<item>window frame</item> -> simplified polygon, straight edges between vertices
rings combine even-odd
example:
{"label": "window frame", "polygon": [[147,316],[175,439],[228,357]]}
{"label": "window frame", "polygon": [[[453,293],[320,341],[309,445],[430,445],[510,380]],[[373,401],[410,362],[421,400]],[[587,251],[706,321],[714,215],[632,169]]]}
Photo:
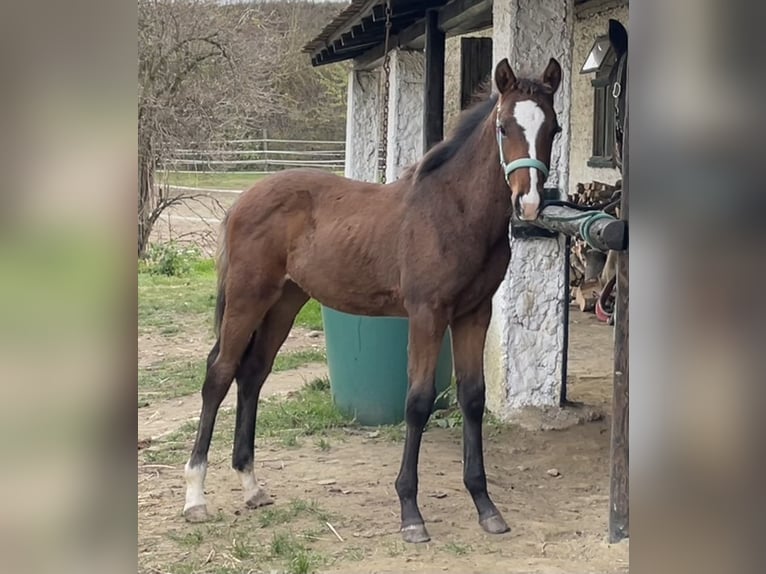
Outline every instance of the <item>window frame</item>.
{"label": "window frame", "polygon": [[590,81],[593,89],[592,110],[593,118],[591,144],[591,156],[587,162],[588,167],[603,168],[615,168],[616,164],[614,156],[615,148],[615,136],[614,132],[615,120],[615,112],[610,91],[610,79],[611,73],[616,63],[616,57],[611,47],[601,67],[595,74],[595,78]]}

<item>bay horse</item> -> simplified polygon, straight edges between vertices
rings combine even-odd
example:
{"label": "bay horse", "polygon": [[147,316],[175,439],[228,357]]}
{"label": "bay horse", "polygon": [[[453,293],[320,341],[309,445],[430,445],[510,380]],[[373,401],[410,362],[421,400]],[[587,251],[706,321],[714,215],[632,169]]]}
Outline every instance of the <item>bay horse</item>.
{"label": "bay horse", "polygon": [[218,255],[218,297],[215,311],[217,340],[208,357],[199,424],[194,446],[185,468],[186,496],[183,514],[190,523],[208,519],[204,491],[207,456],[217,412],[235,377],[238,388],[232,464],[241,479],[246,506],[255,508],[273,501],[257,484],[253,468],[256,413],[260,390],[300,308],[312,297],[325,306],[355,315],[408,317],[408,391],[406,399],[406,435],[401,466],[395,484],[401,508],[401,536],[406,542],[424,542],[430,539],[417,503],[418,478],[417,469],[422,435],[435,401],[435,370],[445,330],[451,328],[458,401],[463,415],[464,483],[476,507],[480,525],[489,533],[502,534],[510,529],[488,494],[482,443],[482,421],[485,405],[483,350],[491,312],[491,299],[506,273],[510,255],[509,225],[512,212],[522,219],[537,218],[555,136],[560,131],[553,99],[561,80],[561,66],[552,58],[539,79],[518,78],[505,58],[494,69],[496,92],[463,113],[454,131],[393,182],[384,185],[354,181],[317,169],[290,169],[267,177],[242,194],[225,217]]}

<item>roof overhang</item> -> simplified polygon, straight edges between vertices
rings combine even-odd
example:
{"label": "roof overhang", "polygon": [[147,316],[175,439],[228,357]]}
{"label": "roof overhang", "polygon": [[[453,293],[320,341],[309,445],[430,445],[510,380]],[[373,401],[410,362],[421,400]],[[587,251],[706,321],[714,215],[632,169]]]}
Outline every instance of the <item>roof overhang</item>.
{"label": "roof overhang", "polygon": [[[362,57],[362,64],[372,65],[384,56],[386,12],[386,0],[351,0],[350,4],[344,9],[312,40],[304,46],[303,51],[311,55],[312,65],[316,66]],[[426,12],[434,9],[438,11],[439,28],[449,36],[483,29],[492,26],[492,0],[391,0],[391,25],[388,49],[398,48],[422,49],[424,45]]]}

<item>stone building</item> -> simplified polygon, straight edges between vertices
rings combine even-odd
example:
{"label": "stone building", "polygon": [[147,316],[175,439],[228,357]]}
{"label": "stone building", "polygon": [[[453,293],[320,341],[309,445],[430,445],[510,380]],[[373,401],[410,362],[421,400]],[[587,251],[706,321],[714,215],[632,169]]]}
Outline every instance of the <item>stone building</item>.
{"label": "stone building", "polygon": [[[555,145],[548,185],[558,188],[561,198],[578,184],[595,180],[613,184],[620,176],[611,159],[613,112],[603,79],[609,70],[609,56],[597,73],[580,73],[595,41],[606,34],[610,17],[628,25],[628,0],[391,0],[388,118],[385,150],[381,138],[385,7],[385,0],[353,0],[306,49],[315,65],[353,59],[348,95],[346,176],[359,180],[380,181],[379,158],[385,156],[385,178],[389,182],[422,156],[427,146],[449,131],[467,98],[467,89],[490,77],[496,63],[507,56],[517,73],[539,73],[553,56],[563,67],[563,81],[556,97],[556,107],[563,130]],[[512,420],[518,408],[559,406],[566,369],[566,323],[565,238],[516,239],[511,233],[512,255],[507,276],[495,296],[485,355],[488,407],[502,419]],[[428,12],[434,23],[429,40]],[[429,41],[439,48],[429,55]]]}

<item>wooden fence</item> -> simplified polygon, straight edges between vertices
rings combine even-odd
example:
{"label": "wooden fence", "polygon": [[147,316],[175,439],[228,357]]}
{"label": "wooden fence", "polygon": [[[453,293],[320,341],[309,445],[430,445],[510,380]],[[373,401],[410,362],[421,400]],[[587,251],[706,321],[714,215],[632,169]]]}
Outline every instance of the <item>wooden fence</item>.
{"label": "wooden fence", "polygon": [[334,171],[343,171],[345,158],[345,142],[325,140],[295,140],[263,138],[209,142],[205,145],[173,150],[170,159],[165,160],[165,168],[171,171],[185,173],[226,172],[269,173],[292,167],[311,167],[322,168]]}

